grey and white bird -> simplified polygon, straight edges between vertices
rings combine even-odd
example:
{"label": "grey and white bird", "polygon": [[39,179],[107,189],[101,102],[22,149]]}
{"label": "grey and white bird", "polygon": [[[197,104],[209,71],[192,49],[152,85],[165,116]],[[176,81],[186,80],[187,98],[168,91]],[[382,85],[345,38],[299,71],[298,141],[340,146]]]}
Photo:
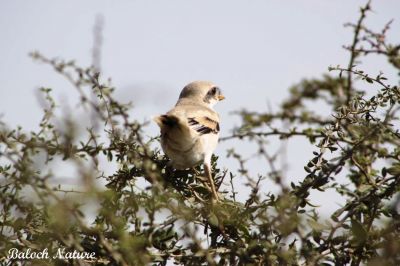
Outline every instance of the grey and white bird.
{"label": "grey and white bird", "polygon": [[185,86],[181,92],[175,107],[163,115],[157,116],[154,119],[160,128],[161,134],[161,145],[164,152],[169,158],[173,167],[180,170],[194,167],[203,163],[204,167],[205,173],[210,183],[211,191],[214,199],[218,201],[218,196],[211,173],[211,157],[218,143],[219,133],[220,129],[219,124],[219,116],[213,109],[214,105],[225,98],[218,87],[211,82],[205,81],[195,81]]}

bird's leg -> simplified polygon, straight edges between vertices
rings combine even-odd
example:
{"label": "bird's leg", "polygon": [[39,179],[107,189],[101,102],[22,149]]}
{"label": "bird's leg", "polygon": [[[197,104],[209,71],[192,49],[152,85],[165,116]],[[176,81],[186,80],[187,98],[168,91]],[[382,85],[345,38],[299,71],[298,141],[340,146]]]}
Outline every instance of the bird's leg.
{"label": "bird's leg", "polygon": [[207,176],[211,187],[211,191],[214,199],[217,201],[219,201],[219,198],[217,192],[215,188],[214,181],[212,177],[211,171],[211,167],[209,163],[204,163],[204,166],[205,172]]}

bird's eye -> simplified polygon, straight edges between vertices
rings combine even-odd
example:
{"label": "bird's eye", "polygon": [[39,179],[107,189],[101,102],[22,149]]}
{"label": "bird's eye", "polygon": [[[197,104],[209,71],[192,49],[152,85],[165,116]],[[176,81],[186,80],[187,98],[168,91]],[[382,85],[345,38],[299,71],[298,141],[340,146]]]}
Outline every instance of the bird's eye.
{"label": "bird's eye", "polygon": [[211,94],[214,95],[217,93],[218,89],[217,87],[212,87],[210,91]]}

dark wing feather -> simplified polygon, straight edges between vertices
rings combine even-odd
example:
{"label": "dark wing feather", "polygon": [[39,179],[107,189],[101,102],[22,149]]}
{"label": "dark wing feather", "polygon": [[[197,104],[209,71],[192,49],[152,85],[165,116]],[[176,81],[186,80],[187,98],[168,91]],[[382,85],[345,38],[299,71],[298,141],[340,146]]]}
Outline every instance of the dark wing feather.
{"label": "dark wing feather", "polygon": [[213,133],[211,134],[218,134],[220,130],[219,123],[216,121],[208,117],[204,116],[203,117],[199,117],[195,118],[194,117],[188,118],[188,123],[191,127],[193,129],[199,133],[200,135]]}

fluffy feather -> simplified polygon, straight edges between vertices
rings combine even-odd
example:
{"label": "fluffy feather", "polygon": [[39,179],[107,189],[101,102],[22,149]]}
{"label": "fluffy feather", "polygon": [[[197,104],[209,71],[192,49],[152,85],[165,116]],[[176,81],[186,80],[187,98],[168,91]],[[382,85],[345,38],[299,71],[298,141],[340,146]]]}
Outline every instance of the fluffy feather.
{"label": "fluffy feather", "polygon": [[211,108],[214,104],[224,98],[220,91],[220,89],[210,82],[201,81],[188,84],[182,91],[175,107],[165,114],[158,116],[153,119],[160,128],[161,134],[161,146],[166,155],[170,158],[172,166],[177,169],[184,169],[193,167],[202,163],[204,163],[207,175],[210,182],[214,198],[218,199],[211,174],[211,157],[217,145],[218,141],[220,127],[219,126],[219,115]]}

